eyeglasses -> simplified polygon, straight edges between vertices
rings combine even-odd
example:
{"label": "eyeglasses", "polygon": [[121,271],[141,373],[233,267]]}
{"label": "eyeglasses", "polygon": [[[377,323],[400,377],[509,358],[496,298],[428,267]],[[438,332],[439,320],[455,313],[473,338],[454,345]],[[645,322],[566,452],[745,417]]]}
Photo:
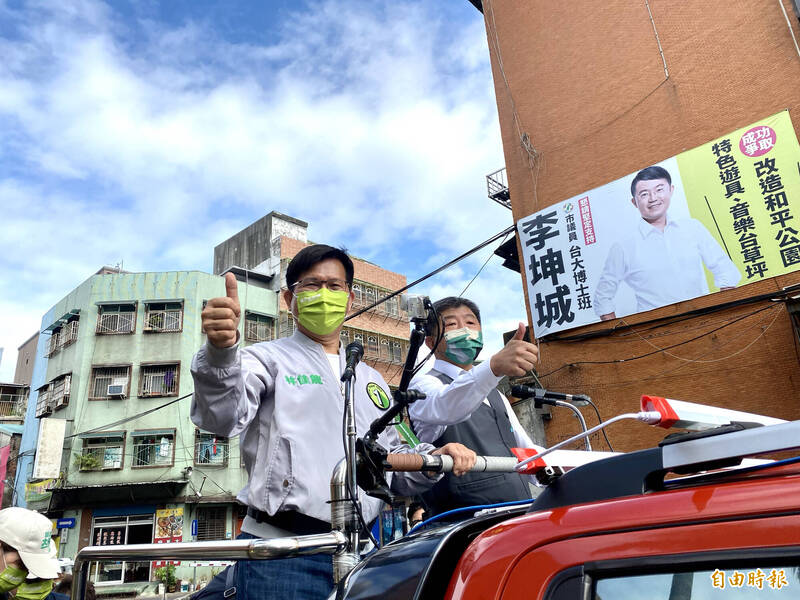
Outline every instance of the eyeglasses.
{"label": "eyeglasses", "polygon": [[324,286],[329,290],[334,292],[345,291],[349,291],[350,287],[346,280],[338,279],[321,280],[316,278],[305,278],[294,283],[291,287],[294,293],[297,293],[307,291],[318,291]]}

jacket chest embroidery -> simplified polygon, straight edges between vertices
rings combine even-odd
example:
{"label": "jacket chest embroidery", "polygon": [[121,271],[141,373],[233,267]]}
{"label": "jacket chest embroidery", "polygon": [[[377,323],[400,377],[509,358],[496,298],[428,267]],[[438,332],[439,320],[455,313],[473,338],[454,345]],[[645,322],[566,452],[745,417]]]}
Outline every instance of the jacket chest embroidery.
{"label": "jacket chest embroidery", "polygon": [[285,377],[286,383],[293,386],[314,385],[323,385],[323,380],[322,375],[316,374],[299,374],[295,375],[286,375]]}

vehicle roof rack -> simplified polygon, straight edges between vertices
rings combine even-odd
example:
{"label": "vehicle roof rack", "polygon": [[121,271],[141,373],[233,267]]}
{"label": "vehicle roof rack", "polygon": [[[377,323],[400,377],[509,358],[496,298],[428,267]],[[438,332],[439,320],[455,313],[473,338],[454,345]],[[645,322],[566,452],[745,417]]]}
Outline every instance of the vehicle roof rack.
{"label": "vehicle roof rack", "polygon": [[751,423],[732,423],[697,434],[665,440],[659,447],[610,457],[575,468],[554,481],[540,494],[531,506],[530,512],[583,503],[636,495],[665,489],[664,476],[670,472],[684,474],[701,472],[738,465],[746,457],[792,449],[800,448],[800,420],[765,426]]}

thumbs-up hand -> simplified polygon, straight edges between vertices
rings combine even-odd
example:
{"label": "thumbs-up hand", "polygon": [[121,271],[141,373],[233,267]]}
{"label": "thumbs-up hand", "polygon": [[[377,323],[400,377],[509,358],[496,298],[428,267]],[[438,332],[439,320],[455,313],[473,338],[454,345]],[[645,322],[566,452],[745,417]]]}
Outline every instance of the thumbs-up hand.
{"label": "thumbs-up hand", "polygon": [[201,313],[202,326],[207,335],[209,342],[216,347],[223,348],[234,346],[237,340],[240,317],[240,307],[238,295],[238,283],[233,273],[226,273],[225,280],[226,297],[211,298]]}
{"label": "thumbs-up hand", "polygon": [[533,368],[538,359],[538,350],[537,346],[529,342],[524,341],[525,325],[520,322],[514,335],[504,348],[490,358],[490,367],[495,376],[521,376]]}

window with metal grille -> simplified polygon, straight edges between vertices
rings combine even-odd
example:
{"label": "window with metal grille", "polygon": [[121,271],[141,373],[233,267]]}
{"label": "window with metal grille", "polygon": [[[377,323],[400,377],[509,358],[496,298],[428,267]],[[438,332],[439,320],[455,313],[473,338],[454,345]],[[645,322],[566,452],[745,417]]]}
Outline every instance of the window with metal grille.
{"label": "window with metal grille", "polygon": [[386,313],[391,316],[395,317],[399,316],[398,305],[398,300],[397,295],[385,301],[384,305]]}
{"label": "window with metal grille", "polygon": [[45,357],[51,357],[65,347],[69,346],[77,340],[79,321],[79,315],[72,315],[68,321],[62,325],[53,329],[45,352]]}
{"label": "window with metal grille", "polygon": [[226,530],[227,510],[225,506],[219,507],[212,506],[208,507],[198,507],[196,512],[197,524],[197,541],[206,541],[221,540],[226,538]]}
{"label": "window with metal grille", "polygon": [[131,466],[135,468],[159,466],[172,466],[174,458],[174,430],[163,430],[161,431],[139,431],[132,434],[133,441],[132,460]]}
{"label": "window with metal grille", "polygon": [[196,465],[217,466],[227,466],[229,453],[229,442],[228,438],[209,433],[196,430],[195,437],[195,454],[194,461]]}
{"label": "window with metal grille", "polygon": [[100,305],[98,309],[98,316],[96,334],[130,334],[135,330],[136,314],[136,303],[122,303],[120,304],[108,304]]}
{"label": "window with metal grille", "polygon": [[376,292],[375,288],[369,287],[365,287],[365,304],[368,306],[373,305],[376,300]]}
{"label": "window with metal grille", "polygon": [[391,361],[391,357],[390,346],[389,341],[385,339],[381,339],[381,344],[380,359],[389,362]]}
{"label": "window with metal grille", "polygon": [[116,399],[128,397],[130,373],[130,366],[114,366],[112,367],[93,367],[88,397],[90,400],[114,398]]}
{"label": "window with metal grille", "polygon": [[139,393],[139,397],[149,397],[172,396],[178,395],[179,363],[169,363],[152,365],[142,364],[140,370]]}
{"label": "window with metal grille", "polygon": [[49,385],[45,385],[38,389],[38,393],[35,414],[36,418],[44,417],[50,415],[53,411],[51,403],[49,401]]}
{"label": "window with metal grille", "polygon": [[354,295],[354,304],[362,304],[363,300],[362,289],[359,283],[352,286],[352,291]]}
{"label": "window with metal grille", "polygon": [[61,328],[53,330],[49,339],[47,345],[44,356],[48,358],[56,354],[61,347],[60,334]]}
{"label": "window with metal grille", "polygon": [[84,438],[82,450],[80,455],[76,456],[76,462],[80,471],[109,470],[114,470],[121,469],[123,464],[124,434],[110,434],[102,437],[98,437]]}
{"label": "window with metal grille", "polygon": [[149,333],[178,332],[182,331],[183,304],[180,302],[147,302],[146,307],[145,322],[144,331]]}
{"label": "window with metal grille", "polygon": [[392,346],[392,361],[398,363],[403,362],[403,350],[402,345],[398,342],[394,342]]}
{"label": "window with metal grille", "polygon": [[258,342],[268,341],[274,339],[274,320],[267,316],[247,311],[245,314],[245,338],[247,341]]}
{"label": "window with metal grille", "polygon": [[68,406],[71,388],[71,374],[65,374],[53,380],[50,384],[49,388],[50,398],[50,402],[55,410]]}
{"label": "window with metal grille", "polygon": [[369,336],[368,339],[367,349],[367,353],[373,357],[377,358],[379,349],[378,340],[376,336]]}
{"label": "window with metal grille", "polygon": [[75,316],[67,323],[63,326],[61,334],[61,346],[65,347],[77,341],[79,326],[79,317]]}
{"label": "window with metal grille", "polygon": [[346,346],[349,342],[349,333],[348,331],[343,329],[340,333],[340,341]]}
{"label": "window with metal grille", "polygon": [[293,318],[290,313],[286,312],[281,314],[280,319],[280,324],[279,337],[283,338],[291,336],[294,332],[295,328],[295,323]]}

